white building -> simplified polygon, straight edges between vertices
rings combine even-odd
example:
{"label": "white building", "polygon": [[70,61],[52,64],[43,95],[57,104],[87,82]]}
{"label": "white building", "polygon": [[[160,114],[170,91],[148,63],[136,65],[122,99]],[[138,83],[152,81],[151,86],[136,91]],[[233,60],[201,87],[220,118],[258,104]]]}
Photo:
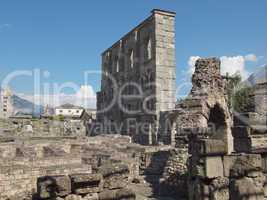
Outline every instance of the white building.
{"label": "white building", "polygon": [[83,115],[85,111],[85,109],[81,107],[70,104],[65,104],[61,106],[55,108],[55,115],[58,116],[60,115],[61,116],[73,118],[81,118]]}
{"label": "white building", "polygon": [[1,90],[0,99],[0,118],[8,118],[13,115],[13,110],[14,112],[12,98],[13,94],[11,90],[8,88]]}

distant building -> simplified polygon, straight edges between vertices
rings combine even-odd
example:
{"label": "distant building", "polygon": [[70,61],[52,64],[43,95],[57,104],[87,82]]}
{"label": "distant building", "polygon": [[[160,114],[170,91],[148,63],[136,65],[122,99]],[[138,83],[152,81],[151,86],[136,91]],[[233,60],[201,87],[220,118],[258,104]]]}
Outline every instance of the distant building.
{"label": "distant building", "polygon": [[12,92],[9,88],[6,88],[2,90],[0,96],[0,118],[10,118],[8,117],[12,116],[14,110],[12,100],[13,93]]}
{"label": "distant building", "polygon": [[57,116],[62,115],[60,116],[68,117],[81,118],[81,117],[83,114],[85,110],[83,107],[76,106],[71,104],[65,104],[55,108],[55,115]]}

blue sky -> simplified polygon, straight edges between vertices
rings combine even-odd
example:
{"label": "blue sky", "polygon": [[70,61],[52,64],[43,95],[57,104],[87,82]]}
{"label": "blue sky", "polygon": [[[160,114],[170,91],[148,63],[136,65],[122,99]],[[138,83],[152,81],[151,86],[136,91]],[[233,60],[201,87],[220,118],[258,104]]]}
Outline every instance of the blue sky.
{"label": "blue sky", "polygon": [[[260,66],[267,63],[267,0],[261,0],[152,0],[115,0],[111,1],[105,0],[78,0],[74,1],[58,0],[16,0],[0,0],[0,82],[13,70],[31,70],[36,68],[50,72],[49,78],[42,80],[51,83],[55,82],[59,84],[71,81],[80,85],[84,85],[83,70],[99,70],[101,65],[100,53],[148,16],[153,8],[168,9],[176,12],[176,48],[177,70],[177,85],[190,77],[187,72],[190,67],[190,61],[194,60],[195,56],[207,57],[211,56],[224,57],[227,65],[237,65],[249,73],[256,70]],[[29,77],[21,77],[12,82],[11,86],[16,92],[29,94],[33,92],[33,84]],[[99,90],[100,84],[100,77],[96,75],[91,77],[89,83],[95,91]]]}

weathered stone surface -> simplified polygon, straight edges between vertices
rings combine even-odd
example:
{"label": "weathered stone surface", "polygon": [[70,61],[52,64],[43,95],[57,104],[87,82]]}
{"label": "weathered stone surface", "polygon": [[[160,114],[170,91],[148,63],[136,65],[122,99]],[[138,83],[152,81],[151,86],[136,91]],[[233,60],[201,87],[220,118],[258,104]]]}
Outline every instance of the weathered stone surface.
{"label": "weathered stone surface", "polygon": [[43,153],[44,157],[49,157],[54,156],[58,157],[60,156],[64,156],[66,153],[61,147],[57,146],[47,146],[43,147]]}
{"label": "weathered stone surface", "polygon": [[224,171],[223,166],[222,157],[218,156],[210,156],[205,158],[205,172],[204,176],[208,178],[210,178],[223,177],[224,173],[223,173]]}
{"label": "weathered stone surface", "polygon": [[88,194],[82,198],[84,199],[82,200],[99,200],[99,196],[98,193],[90,193],[92,194]]}
{"label": "weathered stone surface", "polygon": [[227,154],[227,150],[225,144],[222,140],[212,139],[200,139],[196,141],[191,143],[190,144],[189,149],[189,153],[193,154],[197,154],[201,156],[216,156],[223,155]]}
{"label": "weathered stone surface", "polygon": [[37,183],[38,196],[42,199],[53,198],[59,196],[65,196],[71,193],[71,184],[70,180],[68,176],[45,176],[47,177],[42,177],[38,178]]}
{"label": "weathered stone surface", "polygon": [[70,195],[69,195],[64,199],[67,200],[83,200],[83,198],[81,196],[72,194]]}
{"label": "weathered stone surface", "polygon": [[129,169],[127,165],[120,163],[112,163],[114,164],[109,163],[104,165],[99,168],[98,173],[100,173],[103,175],[104,181],[104,188],[112,189],[116,189],[125,187],[127,185],[129,176]]}
{"label": "weathered stone surface", "polygon": [[[241,155],[243,154],[239,154],[235,155],[228,155],[223,157],[224,175],[224,176],[229,177],[230,175],[230,171],[233,170],[232,174],[234,171],[238,171],[239,167],[241,171],[243,169],[247,171],[248,171],[251,169],[261,169],[262,167],[262,160],[260,155],[254,154],[249,154]],[[233,169],[233,168],[236,163],[236,169]]]}
{"label": "weathered stone surface", "polygon": [[262,127],[263,126],[251,126],[247,125],[239,126],[235,126],[232,130],[234,138],[234,148],[236,152],[253,153],[263,153],[267,152],[267,137],[266,135],[267,131],[266,126]]}
{"label": "weathered stone surface", "polygon": [[224,172],[222,158],[221,156],[208,156],[210,157],[205,157],[199,158],[191,157],[189,160],[189,168],[190,176],[194,177],[211,178],[223,177],[224,176]]}
{"label": "weathered stone surface", "polygon": [[101,192],[103,189],[103,176],[100,174],[75,174],[70,176],[72,188],[73,193],[78,194],[84,194]]}
{"label": "weathered stone surface", "polygon": [[[97,109],[101,110],[107,107],[114,100],[114,105],[105,112],[97,112],[97,120],[107,127],[103,131],[106,133],[131,135],[134,141],[141,144],[157,144],[157,127],[160,111],[171,110],[175,108],[175,54],[175,36],[174,22],[175,14],[170,15],[170,12],[164,11],[153,10],[152,15],[133,30],[109,48],[102,53],[102,68],[103,72],[101,84],[101,91],[97,93]],[[143,94],[143,98],[135,98],[123,99],[123,109],[120,103],[119,95],[115,95],[128,83],[133,82],[142,88]],[[134,118],[138,124],[150,124],[152,128],[142,129],[133,126],[129,127],[125,122]],[[118,85],[118,89],[114,89],[112,83],[106,75],[108,71]],[[117,130],[108,127],[110,122],[120,127],[125,124],[122,130]],[[130,86],[127,94],[131,95],[134,94],[134,90]],[[152,96],[153,94],[154,98],[148,101],[143,100]],[[162,22],[161,17],[167,17]],[[129,109],[131,113],[125,111]],[[147,107],[147,109],[142,108]]]}
{"label": "weathered stone surface", "polygon": [[210,199],[213,200],[229,200],[229,179],[224,177],[220,177],[213,180],[212,181],[209,187],[210,191]]}
{"label": "weathered stone surface", "polygon": [[229,200],[229,179],[224,177],[219,177],[214,179],[200,178],[196,178],[189,181],[189,192],[188,190],[189,196],[189,200]]}
{"label": "weathered stone surface", "polygon": [[237,200],[263,200],[264,198],[264,194],[263,190],[262,185],[258,183],[252,179],[247,177],[245,177],[241,179],[235,179],[230,182],[230,199]]}
{"label": "weathered stone surface", "polygon": [[136,195],[135,194],[132,190],[126,188],[124,189],[110,190],[106,190],[100,193],[99,194],[99,200],[134,200],[136,199]]}

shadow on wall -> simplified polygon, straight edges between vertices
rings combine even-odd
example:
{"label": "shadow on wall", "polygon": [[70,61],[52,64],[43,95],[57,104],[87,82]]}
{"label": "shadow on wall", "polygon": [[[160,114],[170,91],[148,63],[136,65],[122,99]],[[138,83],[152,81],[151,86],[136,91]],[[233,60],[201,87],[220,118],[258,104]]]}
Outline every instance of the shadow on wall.
{"label": "shadow on wall", "polygon": [[162,151],[160,152],[154,152],[150,154],[146,154],[145,159],[144,157],[146,163],[146,167],[144,170],[144,175],[145,181],[151,185],[152,189],[152,197],[159,196],[160,192],[160,186],[161,188],[160,181],[160,180],[163,174],[165,168],[167,164],[168,159],[170,156],[170,152],[166,151]]}
{"label": "shadow on wall", "polygon": [[223,137],[224,137],[225,134],[227,134],[226,131],[227,124],[226,123],[226,117],[224,113],[224,111],[218,104],[214,104],[216,105],[212,108],[210,110],[209,116],[208,123],[211,127],[212,125],[213,130],[214,128],[212,137],[215,138],[219,139]]}
{"label": "shadow on wall", "polygon": [[50,176],[45,176],[47,177],[40,177],[37,182],[42,184],[37,184],[37,193],[33,195],[33,200],[38,200],[46,198],[56,198],[60,192],[61,190],[60,186],[59,186],[54,178]]}

